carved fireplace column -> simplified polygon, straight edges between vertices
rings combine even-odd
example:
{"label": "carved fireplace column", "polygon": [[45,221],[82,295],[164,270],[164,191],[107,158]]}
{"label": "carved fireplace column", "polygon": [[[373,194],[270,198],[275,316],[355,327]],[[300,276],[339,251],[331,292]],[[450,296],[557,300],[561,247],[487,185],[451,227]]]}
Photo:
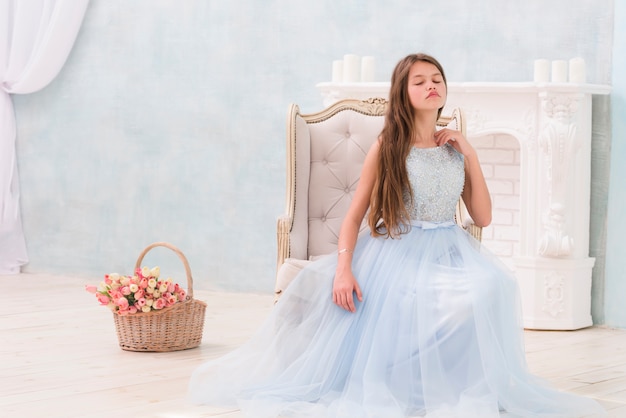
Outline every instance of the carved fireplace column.
{"label": "carved fireplace column", "polygon": [[522,208],[521,216],[528,219],[525,232],[521,235],[519,256],[515,257],[516,271],[522,294],[524,324],[525,328],[571,330],[592,325],[591,310],[591,276],[595,259],[589,256],[590,175],[591,137],[591,94],[575,91],[543,90],[538,91],[537,141],[528,141],[526,148],[529,158],[537,162],[535,175],[529,175],[526,187],[522,187],[520,200],[527,203]]}

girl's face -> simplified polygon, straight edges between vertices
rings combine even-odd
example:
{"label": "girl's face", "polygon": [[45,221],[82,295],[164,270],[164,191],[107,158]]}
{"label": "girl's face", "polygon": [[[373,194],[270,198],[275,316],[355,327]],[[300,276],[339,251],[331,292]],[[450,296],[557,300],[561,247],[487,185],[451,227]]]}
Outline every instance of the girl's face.
{"label": "girl's face", "polygon": [[411,66],[408,79],[408,94],[411,104],[415,110],[437,110],[443,107],[446,101],[447,91],[442,74],[435,65],[428,62],[418,61]]}

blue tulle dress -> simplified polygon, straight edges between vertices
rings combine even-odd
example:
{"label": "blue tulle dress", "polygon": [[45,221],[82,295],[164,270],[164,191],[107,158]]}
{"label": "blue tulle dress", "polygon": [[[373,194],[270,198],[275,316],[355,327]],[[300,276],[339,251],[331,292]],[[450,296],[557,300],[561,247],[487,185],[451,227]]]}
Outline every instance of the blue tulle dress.
{"label": "blue tulle dress", "polygon": [[338,255],[330,255],[308,265],[289,286],[261,328],[248,342],[228,355],[202,365],[192,374],[189,396],[197,403],[240,408],[247,417],[373,418],[440,417],[478,418],[505,417],[558,417],[603,416],[602,408],[593,400],[557,391],[528,372],[525,358],[518,291],[514,276],[492,255],[452,221],[464,181],[463,157],[448,145],[435,148],[413,148],[406,162],[415,201],[405,192],[405,201],[413,217],[406,233],[393,240],[364,234],[358,239],[353,256],[353,272],[363,292],[363,301],[357,304],[357,313],[346,312],[332,302],[332,289]]}

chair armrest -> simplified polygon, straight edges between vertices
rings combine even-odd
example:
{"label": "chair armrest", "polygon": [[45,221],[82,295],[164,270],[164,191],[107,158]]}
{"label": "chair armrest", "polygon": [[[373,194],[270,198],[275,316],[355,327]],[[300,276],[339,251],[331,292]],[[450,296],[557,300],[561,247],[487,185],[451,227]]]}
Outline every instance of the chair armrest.
{"label": "chair armrest", "polygon": [[466,225],[464,225],[464,229],[478,241],[480,242],[482,239],[482,227],[477,226],[475,223],[471,222]]}
{"label": "chair armrest", "polygon": [[289,236],[291,228],[293,222],[292,218],[287,215],[281,215],[277,220],[277,266],[276,271],[278,271],[284,262],[286,258],[288,258],[290,254],[290,236]]}

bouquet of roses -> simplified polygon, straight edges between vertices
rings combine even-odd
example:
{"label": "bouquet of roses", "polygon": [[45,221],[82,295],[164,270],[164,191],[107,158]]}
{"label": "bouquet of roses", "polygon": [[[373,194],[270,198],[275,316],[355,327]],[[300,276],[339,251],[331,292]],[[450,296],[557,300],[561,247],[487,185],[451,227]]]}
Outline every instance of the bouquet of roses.
{"label": "bouquet of roses", "polygon": [[85,290],[94,294],[101,305],[109,307],[114,312],[119,315],[124,315],[140,313],[144,313],[169,307],[180,301],[184,301],[187,296],[185,290],[168,278],[164,280],[159,279],[160,269],[158,266],[151,269],[147,267],[137,268],[134,276],[122,276],[116,273],[104,275],[104,280],[97,286],[87,285]]}

